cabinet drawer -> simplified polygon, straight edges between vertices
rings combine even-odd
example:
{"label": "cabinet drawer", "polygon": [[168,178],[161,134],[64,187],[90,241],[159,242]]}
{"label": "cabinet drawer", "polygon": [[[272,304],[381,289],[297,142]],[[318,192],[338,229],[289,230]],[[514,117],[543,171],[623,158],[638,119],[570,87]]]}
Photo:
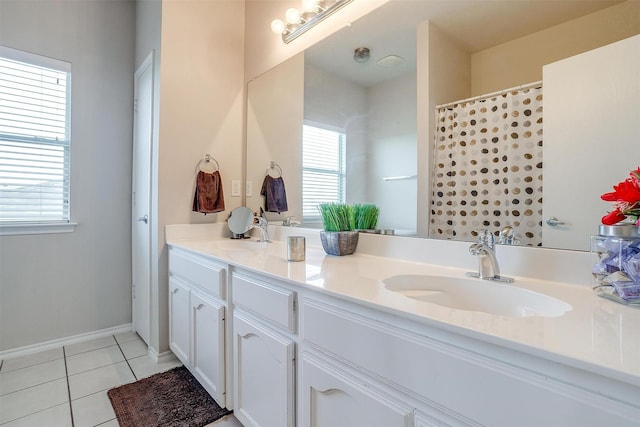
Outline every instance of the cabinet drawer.
{"label": "cabinet drawer", "polygon": [[169,271],[171,275],[178,276],[192,284],[196,285],[202,290],[220,298],[224,300],[225,296],[224,290],[226,269],[208,260],[192,256],[178,251],[172,250],[169,256]]}
{"label": "cabinet drawer", "polygon": [[262,317],[292,332],[295,332],[294,310],[295,292],[287,289],[260,282],[255,279],[234,275],[232,284],[233,288],[233,300],[234,304],[241,306],[249,311]]}

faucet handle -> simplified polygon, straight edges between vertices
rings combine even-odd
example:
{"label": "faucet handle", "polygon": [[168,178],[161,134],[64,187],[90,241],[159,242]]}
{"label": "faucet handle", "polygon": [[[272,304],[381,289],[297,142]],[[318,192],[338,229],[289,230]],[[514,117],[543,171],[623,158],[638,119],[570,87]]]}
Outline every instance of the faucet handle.
{"label": "faucet handle", "polygon": [[479,243],[489,248],[493,249],[495,244],[495,239],[494,235],[487,229],[485,229],[478,232],[479,240],[478,238],[478,243]]}

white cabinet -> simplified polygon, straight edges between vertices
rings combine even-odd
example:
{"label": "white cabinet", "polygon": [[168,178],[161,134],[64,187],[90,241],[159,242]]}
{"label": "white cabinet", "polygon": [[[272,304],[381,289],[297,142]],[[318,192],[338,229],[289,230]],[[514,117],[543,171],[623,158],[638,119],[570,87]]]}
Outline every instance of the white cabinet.
{"label": "white cabinet", "polygon": [[169,312],[170,322],[169,326],[170,348],[175,355],[180,359],[183,364],[190,365],[190,306],[189,297],[190,291],[189,287],[177,279],[170,277],[169,284]]}
{"label": "white cabinet", "polygon": [[171,249],[170,254],[170,347],[221,406],[234,409],[235,416],[246,427],[372,427],[478,427],[482,425],[532,427],[552,425],[565,426],[637,426],[640,415],[637,386],[545,358],[400,316],[320,291],[233,266],[227,283],[227,267],[210,259]]}
{"label": "white cabinet", "polygon": [[210,260],[171,248],[169,256],[169,345],[171,350],[175,354],[220,406],[228,408],[232,405],[226,400],[225,327],[226,304],[223,298],[226,294],[225,283],[226,269]]}
{"label": "white cabinet", "polygon": [[293,427],[295,423],[295,335],[291,330],[293,326],[295,293],[288,289],[249,276],[235,275],[231,279],[233,300],[234,370],[234,414],[245,427],[253,426],[272,427]]}
{"label": "white cabinet", "polygon": [[[376,384],[389,391],[383,395],[402,393],[415,409],[415,424],[422,426],[476,426],[483,425],[532,427],[553,425],[560,426],[638,426],[638,395],[631,386],[588,374],[578,369],[544,360],[525,353],[502,348],[424,325],[401,322],[378,311],[319,295],[303,298],[301,328],[304,337],[302,353],[304,362],[307,352],[321,355],[323,361],[332,361],[353,367],[362,375],[362,390],[372,390]],[[301,400],[305,406],[312,399],[307,378],[309,365],[303,362],[301,375],[304,388]],[[386,424],[389,427],[406,425],[397,422]],[[305,413],[305,420],[310,418],[311,406]]]}
{"label": "white cabinet", "polygon": [[234,366],[235,386],[235,415],[246,427],[251,426],[293,426],[294,404],[294,342],[265,327],[258,322],[243,317],[238,313],[234,313],[234,332],[235,340],[234,344],[235,362]]}
{"label": "white cabinet", "polygon": [[224,305],[212,298],[207,297],[192,290],[190,295],[192,344],[191,351],[191,371],[202,385],[217,402],[225,402],[225,391],[224,382],[225,374],[224,351],[224,317],[225,309]]}
{"label": "white cabinet", "polygon": [[353,373],[349,373],[334,364],[332,365],[325,363],[328,359],[324,356],[325,362],[306,353],[302,357],[301,373],[302,377],[300,394],[301,398],[301,422],[303,427],[331,427],[338,426],[361,427],[409,427],[413,425],[412,418],[412,407],[405,405],[390,397],[391,393],[384,389],[376,390],[371,384],[370,380]]}

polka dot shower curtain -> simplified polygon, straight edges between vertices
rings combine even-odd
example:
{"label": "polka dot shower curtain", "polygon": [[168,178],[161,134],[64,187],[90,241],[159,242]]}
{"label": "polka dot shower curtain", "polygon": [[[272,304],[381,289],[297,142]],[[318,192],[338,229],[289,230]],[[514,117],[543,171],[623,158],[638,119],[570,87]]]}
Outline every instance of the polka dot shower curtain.
{"label": "polka dot shower curtain", "polygon": [[501,230],[506,226],[512,226],[521,245],[541,246],[542,236],[542,87],[513,91],[485,99],[459,103],[436,111],[438,128],[435,137],[435,143],[429,235],[434,238],[468,241],[475,241],[479,230],[488,229],[495,234],[497,242]]}

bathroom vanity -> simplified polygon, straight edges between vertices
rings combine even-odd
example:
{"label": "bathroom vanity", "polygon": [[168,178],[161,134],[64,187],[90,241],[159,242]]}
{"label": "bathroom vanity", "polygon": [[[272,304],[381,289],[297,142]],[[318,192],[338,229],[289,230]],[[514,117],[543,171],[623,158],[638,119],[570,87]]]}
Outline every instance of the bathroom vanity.
{"label": "bathroom vanity", "polygon": [[[422,263],[389,256],[371,255],[370,247],[384,252],[386,236],[364,236],[355,255],[340,257],[327,256],[315,242],[310,231],[305,262],[286,262],[286,244],[277,236],[271,244],[225,239],[220,231],[209,233],[201,226],[167,226],[170,279],[170,347],[220,404],[234,410],[235,415],[245,426],[516,426],[628,426],[640,424],[640,311],[595,296],[587,282],[581,285],[519,276],[503,266],[516,279],[512,286],[517,298],[541,297],[533,312],[523,308],[501,313],[500,304],[452,308],[455,302],[423,299],[409,284],[441,280],[486,288],[492,298],[512,305],[511,296],[494,291],[492,282],[464,278],[466,270],[459,265],[475,265],[463,243],[408,239],[406,245],[423,245]],[[441,263],[442,253],[459,252],[460,261]],[[556,257],[576,255],[557,250]],[[527,252],[528,248],[508,249]]]}

